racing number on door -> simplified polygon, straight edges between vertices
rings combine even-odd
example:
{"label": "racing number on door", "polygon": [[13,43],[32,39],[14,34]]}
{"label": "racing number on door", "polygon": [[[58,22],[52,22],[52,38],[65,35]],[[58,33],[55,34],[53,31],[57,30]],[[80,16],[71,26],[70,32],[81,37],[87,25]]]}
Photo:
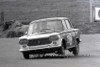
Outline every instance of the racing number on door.
{"label": "racing number on door", "polygon": [[73,41],[72,36],[72,34],[70,33],[68,33],[67,38],[67,44],[68,42],[70,47],[72,44],[72,39]]}

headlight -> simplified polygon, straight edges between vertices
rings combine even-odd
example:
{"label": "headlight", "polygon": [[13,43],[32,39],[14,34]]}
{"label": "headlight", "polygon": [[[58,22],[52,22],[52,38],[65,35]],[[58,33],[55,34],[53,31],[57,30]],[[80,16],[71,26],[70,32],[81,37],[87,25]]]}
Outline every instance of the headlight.
{"label": "headlight", "polygon": [[24,44],[28,44],[28,40],[26,39],[21,39],[19,42],[19,44],[23,45]]}
{"label": "headlight", "polygon": [[55,41],[59,39],[60,38],[56,35],[52,35],[54,36],[50,36],[49,39],[51,41]]}

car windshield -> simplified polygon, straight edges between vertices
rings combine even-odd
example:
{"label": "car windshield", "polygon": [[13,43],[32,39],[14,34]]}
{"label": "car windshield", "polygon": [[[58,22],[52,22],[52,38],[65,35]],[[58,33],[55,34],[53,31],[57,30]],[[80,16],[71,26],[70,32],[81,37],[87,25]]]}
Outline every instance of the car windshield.
{"label": "car windshield", "polygon": [[31,23],[29,27],[28,34],[42,33],[51,32],[59,32],[63,30],[62,21],[60,20],[49,20],[45,21],[43,21],[33,22],[32,25]]}

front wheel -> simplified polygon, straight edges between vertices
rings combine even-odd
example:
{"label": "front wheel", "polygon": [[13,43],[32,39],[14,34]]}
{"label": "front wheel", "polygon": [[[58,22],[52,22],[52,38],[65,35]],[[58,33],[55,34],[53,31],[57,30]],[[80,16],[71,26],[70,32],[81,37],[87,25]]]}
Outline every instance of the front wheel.
{"label": "front wheel", "polygon": [[61,46],[59,52],[58,56],[61,56],[63,59],[65,56],[65,50],[63,46]]}
{"label": "front wheel", "polygon": [[28,52],[24,52],[22,53],[24,58],[27,59],[29,59],[29,53]]}

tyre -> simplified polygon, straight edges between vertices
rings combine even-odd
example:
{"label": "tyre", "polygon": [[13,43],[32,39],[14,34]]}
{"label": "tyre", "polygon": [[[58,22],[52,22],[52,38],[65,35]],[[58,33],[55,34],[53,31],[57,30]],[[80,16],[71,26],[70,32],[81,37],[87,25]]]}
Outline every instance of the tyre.
{"label": "tyre", "polygon": [[63,46],[61,48],[61,55],[64,59],[65,55],[65,50]]}
{"label": "tyre", "polygon": [[77,45],[73,48],[73,52],[74,56],[78,56],[79,52],[79,44]]}
{"label": "tyre", "polygon": [[23,56],[25,59],[29,59],[29,53],[27,52],[23,52]]}
{"label": "tyre", "polygon": [[59,54],[57,54],[63,58],[65,57],[65,50],[63,44],[64,44],[63,42],[61,48],[60,46]]}

